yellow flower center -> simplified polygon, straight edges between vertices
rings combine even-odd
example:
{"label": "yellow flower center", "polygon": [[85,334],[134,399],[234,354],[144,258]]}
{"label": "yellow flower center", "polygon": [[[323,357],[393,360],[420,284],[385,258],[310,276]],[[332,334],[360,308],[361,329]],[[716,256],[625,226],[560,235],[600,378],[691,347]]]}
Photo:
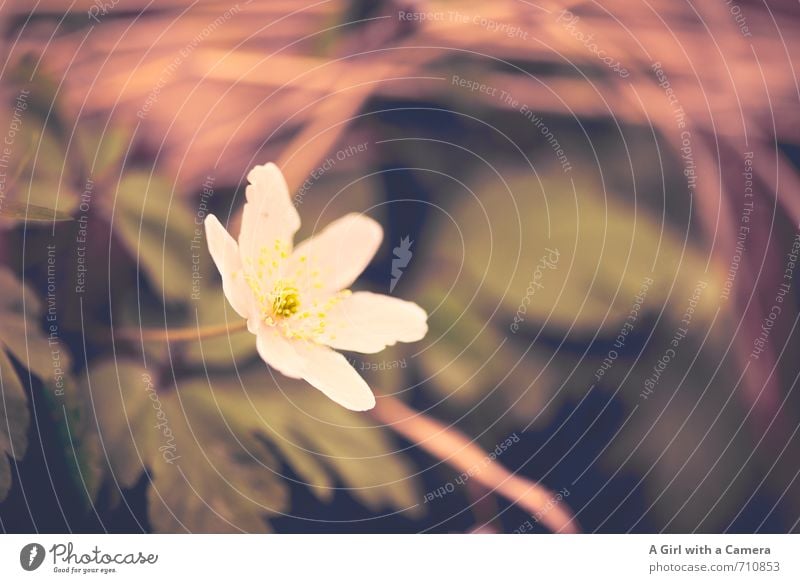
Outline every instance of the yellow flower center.
{"label": "yellow flower center", "polygon": [[271,295],[272,299],[272,313],[279,318],[286,318],[298,312],[300,305],[298,289],[294,286],[283,281],[279,281],[276,285]]}
{"label": "yellow flower center", "polygon": [[[283,273],[283,264],[289,258],[290,250],[288,246],[280,241],[275,241],[273,248],[262,246],[255,258],[247,258],[243,275],[259,305],[263,320],[268,325],[278,327],[288,339],[297,339],[314,340],[325,333],[327,316],[330,309],[344,298],[351,294],[350,290],[344,290],[323,298],[316,297],[312,290],[318,290],[323,286],[318,269],[309,265],[308,257],[300,256],[298,260],[300,264],[294,273]],[[306,300],[301,303],[300,296],[301,289],[308,293]],[[266,285],[271,280],[275,282]]]}

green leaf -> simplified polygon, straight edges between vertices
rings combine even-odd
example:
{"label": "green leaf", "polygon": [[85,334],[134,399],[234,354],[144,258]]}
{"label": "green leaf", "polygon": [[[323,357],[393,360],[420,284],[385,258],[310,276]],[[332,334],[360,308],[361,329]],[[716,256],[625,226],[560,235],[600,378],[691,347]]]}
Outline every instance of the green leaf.
{"label": "green leaf", "polygon": [[[274,446],[322,501],[331,500],[337,481],[349,489],[350,494],[374,511],[390,507],[418,514],[419,498],[413,476],[413,469],[401,454],[397,452],[386,430],[375,427],[375,422],[367,415],[352,412],[333,403],[318,391],[302,383],[285,386],[282,378],[279,387],[282,391],[254,391],[249,399],[263,421],[257,428],[260,435]],[[221,409],[231,411],[241,406],[237,399],[230,402],[221,401]]]}
{"label": "green leaf", "polygon": [[[38,301],[16,278],[6,267],[0,267],[0,501],[6,497],[11,486],[11,469],[9,457],[19,460],[23,457],[27,448],[27,435],[30,419],[24,387],[7,352],[12,352],[23,365],[27,363],[27,352],[24,341],[29,337],[37,349],[41,349],[42,338],[37,334],[27,334],[25,326],[26,317],[36,323],[39,309]],[[42,366],[45,362],[36,358],[36,368],[45,374],[49,373],[49,368]],[[38,355],[40,351],[34,350],[33,354]]]}
{"label": "green leaf", "polygon": [[[94,496],[98,482],[97,460],[100,454],[90,422],[92,417],[88,414],[89,404],[80,398],[70,374],[71,358],[65,343],[58,338],[57,329],[50,339],[39,328],[42,315],[41,302],[7,270],[0,267],[0,355],[3,377],[13,393],[22,396],[21,409],[18,402],[14,407],[19,428],[28,426],[28,415],[25,395],[19,378],[11,365],[10,355],[25,369],[42,381],[45,400],[49,408],[59,435],[66,464],[71,473],[70,477],[80,492],[86,491],[87,495],[82,501],[87,505]],[[24,452],[24,441],[15,447],[19,456]],[[9,477],[0,474],[0,485]],[[0,500],[6,494],[0,486]],[[4,456],[1,465],[7,461]],[[5,423],[5,416],[0,422]]]}
{"label": "green leaf", "polygon": [[[264,517],[287,510],[288,489],[281,478],[280,465],[274,455],[253,436],[250,420],[229,419],[218,410],[208,388],[200,382],[180,386],[180,394],[166,394],[162,400],[169,433],[157,435],[162,452],[153,452],[151,459],[153,482],[148,493],[148,514],[154,529],[163,532],[263,532],[269,529]],[[152,423],[146,430],[153,432]]]}
{"label": "green leaf", "polygon": [[[458,283],[452,291],[465,303],[475,294],[475,307],[487,315],[499,307],[507,319],[505,329],[509,331],[515,315],[520,314],[519,329],[536,334],[544,325],[562,333],[571,329],[571,335],[586,337],[598,332],[615,335],[645,277],[655,279],[649,295],[653,307],[671,305],[676,316],[683,307],[669,300],[688,295],[700,278],[709,281],[708,295],[719,295],[714,275],[705,273],[706,257],[689,245],[667,224],[661,224],[645,210],[604,195],[576,178],[574,192],[569,180],[544,184],[531,174],[516,174],[507,177],[507,188],[502,184],[485,184],[476,188],[481,195],[479,200],[459,200],[451,219],[441,221],[422,258],[422,270],[435,270],[447,284]],[[710,305],[695,316],[706,321],[715,313]],[[455,281],[463,261],[463,273]]]}
{"label": "green leaf", "polygon": [[146,368],[132,361],[108,361],[93,367],[84,388],[95,406],[102,440],[110,462],[105,478],[124,487],[132,485],[146,468],[153,480],[148,491],[148,513],[155,530],[166,532],[262,532],[268,529],[267,517],[289,510],[289,485],[283,468],[287,465],[323,500],[330,500],[337,487],[343,487],[372,509],[391,507],[415,512],[418,499],[412,470],[395,450],[385,431],[370,424],[369,417],[343,409],[303,382],[279,378],[277,384],[263,364],[237,375],[198,377],[178,381],[177,391],[158,382]]}
{"label": "green leaf", "polygon": [[70,215],[61,211],[32,204],[24,204],[9,200],[3,200],[0,204],[0,219],[30,223],[49,223],[67,221],[73,220]]}
{"label": "green leaf", "polygon": [[[507,322],[504,316],[486,320],[465,307],[454,294],[448,294],[434,283],[429,285],[422,299],[423,306],[441,304],[428,320],[431,329],[440,333],[438,340],[421,352],[417,359],[424,378],[430,379],[429,388],[440,394],[446,404],[464,410],[471,410],[478,402],[495,410],[483,414],[488,418],[527,423],[545,412],[540,422],[546,421],[553,410],[545,407],[553,389],[558,387],[552,363],[548,366],[545,352],[540,348],[533,350],[529,343],[515,336],[502,333]],[[486,427],[475,427],[482,432]]]}
{"label": "green leaf", "polygon": [[63,146],[63,141],[54,128],[55,122],[46,127],[43,120],[32,113],[28,113],[15,139],[13,153],[9,166],[14,169],[6,185],[7,196],[0,204],[0,216],[4,220],[40,222],[48,222],[69,220],[71,214],[77,206],[79,199],[76,187],[79,177],[73,164],[68,158]]}
{"label": "green leaf", "polygon": [[[127,173],[120,182],[117,193],[114,220],[115,231],[124,245],[140,264],[147,277],[168,301],[190,300],[192,292],[193,238],[203,239],[202,226],[195,224],[195,220],[181,199],[173,196],[173,192],[166,180],[140,171]],[[201,248],[197,253],[208,253]]]}
{"label": "green leaf", "polygon": [[93,127],[89,129],[85,128],[77,134],[77,143],[87,176],[94,176],[96,180],[100,180],[110,171],[117,168],[124,162],[123,158],[129,147],[131,135],[127,129],[120,126],[111,126],[105,129]]}
{"label": "green leaf", "polygon": [[27,448],[27,433],[30,421],[30,417],[27,406],[27,401],[23,387],[11,362],[0,343],[0,500],[5,499],[11,487],[12,473],[9,457],[18,460],[22,459]]}
{"label": "green leaf", "polygon": [[[418,279],[417,297],[431,309],[429,338],[437,340],[418,357],[432,388],[453,404],[468,410],[477,402],[491,408],[507,422],[546,422],[564,397],[581,394],[583,383],[572,382],[596,367],[596,359],[547,345],[543,338],[566,338],[575,343],[616,337],[647,277],[652,279],[639,319],[644,321],[649,313],[665,306],[677,321],[685,308],[683,302],[700,279],[707,282],[706,296],[719,296],[715,278],[705,272],[705,257],[675,234],[669,224],[661,225],[642,209],[635,209],[576,180],[574,191],[568,179],[541,183],[529,174],[505,174],[507,184],[478,183],[479,200],[442,196],[451,201],[453,218],[434,225],[419,237],[418,246],[427,252],[416,254],[410,267],[420,273],[437,273],[436,281]],[[698,326],[715,314],[714,302],[700,303],[694,316]]]}
{"label": "green leaf", "polygon": [[[702,523],[702,530],[718,530],[754,489],[757,469],[742,466],[741,452],[748,450],[746,435],[739,430],[746,416],[731,392],[736,385],[734,356],[724,354],[729,338],[724,332],[705,337],[719,306],[720,280],[700,249],[685,241],[669,223],[662,224],[645,209],[589,188],[577,177],[574,192],[569,180],[546,180],[542,186],[529,177],[505,175],[509,189],[478,185],[479,201],[455,200],[450,211],[457,229],[444,222],[433,226],[431,241],[418,240],[429,252],[414,257],[413,269],[437,274],[436,282],[420,281],[418,292],[425,305],[436,306],[429,321],[431,346],[418,356],[430,387],[473,417],[478,403],[485,418],[502,420],[501,425],[517,429],[533,421],[544,422],[567,403],[575,404],[590,391],[612,394],[618,390],[628,409],[618,423],[626,423],[597,462],[613,471],[625,470],[642,476],[659,521],[678,532],[697,527],[714,502],[717,506]],[[640,396],[664,351],[669,348],[701,280],[705,287],[693,307],[687,335],[679,342],[669,366],[661,374],[655,393],[646,400]],[[646,352],[637,354],[642,340],[631,335],[621,346],[615,344],[647,277],[652,278],[635,319],[632,334],[647,337]],[[617,356],[608,370],[600,366],[612,347]],[[559,251],[550,267],[539,262],[552,259],[548,249]],[[592,432],[577,447],[592,447]],[[515,316],[521,316],[517,330],[512,328]],[[719,495],[719,484],[726,484],[725,496]]]}
{"label": "green leaf", "polygon": [[63,343],[55,336],[52,344],[39,328],[42,311],[42,306],[39,300],[7,269],[0,267],[0,324],[0,341],[4,347],[25,369],[30,371],[46,384],[55,382],[54,363],[67,372],[71,366],[71,359],[68,353],[62,349]]}
{"label": "green leaf", "polygon": [[137,482],[143,470],[144,464],[151,452],[156,449],[156,430],[149,427],[155,421],[155,414],[145,391],[145,380],[151,377],[145,369],[129,360],[105,362],[91,369],[91,373],[84,378],[81,387],[81,392],[92,405],[100,428],[100,440],[107,456],[106,478],[110,478],[121,487],[130,488]]}
{"label": "green leaf", "polygon": [[[23,457],[27,448],[27,435],[30,419],[24,387],[9,356],[9,352],[25,367],[34,369],[45,379],[51,372],[51,360],[41,358],[41,350],[47,348],[46,340],[35,329],[35,324],[28,332],[25,322],[38,323],[39,304],[35,297],[4,267],[0,267],[0,501],[6,497],[11,485],[11,468],[8,456],[18,460]],[[44,353],[49,355],[49,349]],[[27,347],[26,340],[30,343]]]}

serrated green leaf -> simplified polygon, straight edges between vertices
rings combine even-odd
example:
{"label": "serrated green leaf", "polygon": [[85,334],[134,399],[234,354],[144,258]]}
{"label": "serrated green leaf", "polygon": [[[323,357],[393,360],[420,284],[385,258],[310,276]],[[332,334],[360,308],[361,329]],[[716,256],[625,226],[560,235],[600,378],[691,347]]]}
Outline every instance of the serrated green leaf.
{"label": "serrated green leaf", "polygon": [[69,473],[69,477],[80,496],[79,500],[85,509],[90,508],[101,484],[101,461],[103,454],[97,435],[91,402],[85,399],[72,377],[67,372],[57,386],[51,384],[47,386],[45,396],[59,436],[59,441]]}
{"label": "serrated green leaf", "polygon": [[20,460],[24,455],[27,448],[27,433],[30,420],[25,392],[13,365],[3,349],[2,343],[0,343],[0,500],[5,499],[10,489],[12,481],[12,470],[9,458]]}
{"label": "serrated green leaf", "polygon": [[201,377],[179,380],[177,390],[158,386],[147,370],[133,361],[109,361],[93,367],[83,391],[90,391],[100,427],[100,437],[108,454],[107,480],[115,478],[122,487],[132,485],[145,469],[150,470],[152,483],[148,491],[148,513],[155,530],[170,532],[261,532],[268,529],[268,517],[288,510],[288,478],[282,472],[284,462],[322,499],[329,501],[336,487],[346,487],[351,494],[372,509],[391,507],[415,512],[418,499],[412,471],[400,454],[395,453],[385,430],[372,426],[368,417],[341,408],[304,383],[282,378],[277,386],[265,367],[257,366],[240,375]]}
{"label": "serrated green leaf", "polygon": [[128,250],[137,260],[147,277],[168,301],[190,300],[192,292],[192,267],[193,251],[191,247],[193,238],[202,236],[202,228],[195,224],[194,218],[181,200],[174,196],[169,184],[161,178],[137,171],[128,173],[120,182],[117,193],[114,221],[115,232]]}
{"label": "serrated green leaf", "polygon": [[[58,430],[66,464],[79,491],[87,490],[87,496],[83,501],[86,505],[96,492],[98,471],[96,460],[99,454],[89,420],[88,403],[80,399],[70,375],[71,359],[65,344],[56,335],[50,340],[39,328],[42,309],[40,301],[6,269],[0,267],[0,357],[4,358],[3,371],[12,387],[20,382],[10,363],[7,353],[42,382],[45,400]],[[19,417],[21,423],[28,424],[28,412],[24,408],[24,414]],[[23,391],[23,406],[27,402]]]}
{"label": "serrated green leaf", "polygon": [[[417,295],[426,297],[426,305],[439,306],[431,313],[429,338],[437,339],[418,357],[432,388],[464,409],[481,402],[498,410],[506,421],[546,421],[564,397],[584,390],[590,384],[574,383],[575,368],[593,368],[593,359],[560,351],[540,341],[530,345],[542,333],[576,342],[616,336],[646,278],[653,278],[639,318],[663,306],[676,317],[682,314],[685,299],[700,279],[707,282],[707,296],[718,295],[714,276],[705,272],[705,257],[675,234],[669,225],[660,225],[643,209],[636,210],[575,180],[574,192],[570,180],[541,184],[533,175],[518,174],[506,175],[506,183],[478,186],[479,200],[457,200],[450,219],[431,227],[432,240],[419,240],[427,251],[414,256],[414,270],[438,274],[435,282],[418,280]],[[696,322],[709,321],[717,308],[711,302],[702,304],[694,315]],[[572,375],[565,384],[560,375]]]}
{"label": "serrated green leaf", "polygon": [[[8,456],[18,460],[22,458],[27,448],[27,432],[30,420],[25,391],[8,353],[12,352],[20,363],[24,366],[28,363],[28,353],[23,344],[26,338],[30,338],[35,348],[40,348],[43,338],[37,333],[29,333],[24,329],[25,316],[33,320],[38,316],[39,302],[16,278],[8,269],[0,266],[0,501],[6,497],[11,485],[11,468]],[[44,374],[50,373],[50,367],[41,367]],[[37,364],[42,364],[42,360],[34,359]]]}

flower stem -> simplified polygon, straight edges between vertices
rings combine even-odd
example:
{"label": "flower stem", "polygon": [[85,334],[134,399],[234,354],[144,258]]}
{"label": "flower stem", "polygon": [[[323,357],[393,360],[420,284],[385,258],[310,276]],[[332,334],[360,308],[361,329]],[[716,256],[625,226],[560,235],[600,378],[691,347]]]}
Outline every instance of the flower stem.
{"label": "flower stem", "polygon": [[372,415],[406,439],[416,444],[428,453],[462,472],[471,472],[471,478],[522,507],[552,532],[565,533],[576,533],[580,531],[576,520],[559,496],[540,484],[513,474],[496,461],[491,460],[487,453],[461,432],[423,414],[413,409],[394,397],[383,396],[372,411]]}
{"label": "flower stem", "polygon": [[119,339],[127,341],[179,342],[193,341],[201,339],[223,336],[245,330],[247,325],[246,320],[232,324],[221,324],[202,327],[194,327],[163,329],[135,328],[121,328],[115,331],[114,336]]}

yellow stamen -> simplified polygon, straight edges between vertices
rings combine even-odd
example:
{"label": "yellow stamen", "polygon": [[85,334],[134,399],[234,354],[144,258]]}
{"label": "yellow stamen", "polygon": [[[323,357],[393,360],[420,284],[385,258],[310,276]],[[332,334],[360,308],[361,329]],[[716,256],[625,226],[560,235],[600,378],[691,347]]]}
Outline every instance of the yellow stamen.
{"label": "yellow stamen", "polygon": [[280,318],[286,318],[298,312],[300,306],[299,291],[295,286],[283,281],[279,281],[276,286],[271,295],[272,299],[272,311],[274,315]]}
{"label": "yellow stamen", "polygon": [[[323,299],[317,299],[312,291],[323,288],[319,266],[313,264],[313,259],[303,255],[297,258],[303,269],[296,269],[287,272],[284,267],[285,261],[290,255],[289,246],[276,240],[273,246],[265,246],[260,249],[254,260],[249,258],[245,260],[245,268],[242,274],[249,286],[259,306],[263,320],[268,326],[277,327],[286,338],[310,341],[316,341],[321,336],[327,333],[326,319],[329,311],[344,298],[351,294],[348,289]],[[279,279],[273,279],[277,274]]]}

